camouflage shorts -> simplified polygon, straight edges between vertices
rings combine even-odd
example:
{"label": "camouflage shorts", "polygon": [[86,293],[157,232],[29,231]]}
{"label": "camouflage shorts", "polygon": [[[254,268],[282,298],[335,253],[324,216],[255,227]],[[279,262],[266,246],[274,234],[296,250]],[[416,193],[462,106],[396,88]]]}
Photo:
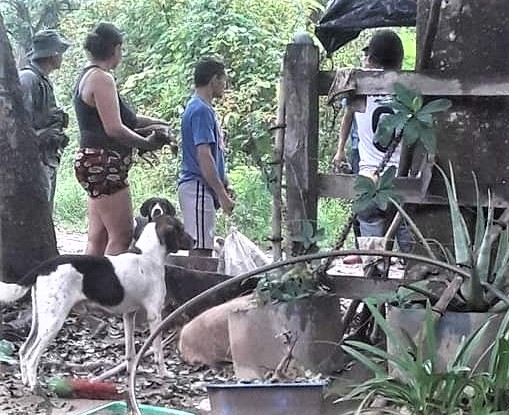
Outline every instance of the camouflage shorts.
{"label": "camouflage shorts", "polygon": [[120,154],[119,152],[107,149],[80,148],[77,153],[75,160],[75,174],[79,183],[86,191],[90,197],[95,198],[104,195],[110,195],[128,187],[128,172],[132,162],[131,154]]}

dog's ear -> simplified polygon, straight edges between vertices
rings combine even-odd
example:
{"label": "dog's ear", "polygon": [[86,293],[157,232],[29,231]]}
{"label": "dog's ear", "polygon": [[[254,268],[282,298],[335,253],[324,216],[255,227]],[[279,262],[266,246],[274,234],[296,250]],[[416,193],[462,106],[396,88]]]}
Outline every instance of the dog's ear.
{"label": "dog's ear", "polygon": [[155,202],[154,203],[154,198],[149,198],[144,202],[140,208],[140,215],[147,218],[148,216],[149,218],[150,211]]}
{"label": "dog's ear", "polygon": [[164,215],[155,218],[156,226],[156,230],[160,243],[165,245],[167,252],[176,252],[179,250],[188,250],[193,247],[194,241],[185,231],[182,222],[174,217]]}
{"label": "dog's ear", "polygon": [[154,218],[154,222],[156,223],[156,232],[160,243],[165,246],[168,253],[178,251],[178,244],[177,235],[178,229],[176,229],[176,219],[172,217],[165,215]]}
{"label": "dog's ear", "polygon": [[166,199],[162,199],[160,203],[161,203],[165,211],[165,214],[169,216],[175,217],[176,215],[176,210],[172,203],[170,202]]}

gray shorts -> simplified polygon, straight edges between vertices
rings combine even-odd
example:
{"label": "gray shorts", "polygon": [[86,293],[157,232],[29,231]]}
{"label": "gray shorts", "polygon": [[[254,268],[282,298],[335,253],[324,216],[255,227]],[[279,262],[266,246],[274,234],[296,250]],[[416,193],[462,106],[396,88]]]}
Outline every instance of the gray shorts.
{"label": "gray shorts", "polygon": [[216,218],[216,210],[214,207],[214,201],[212,195],[206,186],[195,180],[191,180],[180,184],[178,188],[178,197],[183,218],[185,231],[195,239],[195,249],[214,249],[214,242]]}

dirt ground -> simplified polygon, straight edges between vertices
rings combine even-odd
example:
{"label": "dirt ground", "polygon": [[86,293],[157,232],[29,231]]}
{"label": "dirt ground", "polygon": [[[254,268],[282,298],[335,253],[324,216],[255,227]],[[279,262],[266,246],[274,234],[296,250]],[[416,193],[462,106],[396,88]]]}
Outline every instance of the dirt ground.
{"label": "dirt ground", "polygon": [[[121,362],[124,354],[123,330],[121,318],[117,317],[102,318],[106,324],[97,332],[99,320],[80,317],[72,314],[55,340],[43,356],[41,361],[40,374],[45,383],[55,376],[64,376],[89,377],[97,375]],[[138,398],[141,402],[184,410],[197,414],[207,408],[205,384],[209,382],[225,380],[232,377],[232,368],[212,369],[188,366],[181,362],[174,344],[166,349],[167,366],[173,377],[162,379],[155,374],[151,359],[147,358],[137,377],[139,389]],[[43,397],[34,395],[22,385],[17,365],[0,364],[0,415],[72,415],[79,414],[92,407],[100,406],[101,401],[76,400],[63,400],[46,393]],[[82,253],[86,243],[86,235],[57,230],[57,240],[60,253]],[[4,307],[1,311],[6,314],[23,309],[23,303],[12,307]],[[110,378],[121,386],[128,384],[125,375]],[[137,347],[141,346],[142,341],[149,335],[146,331],[137,333]],[[14,340],[16,354],[22,341]],[[42,388],[47,392],[47,387]]]}
{"label": "dirt ground", "polygon": [[[17,365],[0,364],[0,415],[79,415],[91,408],[97,407],[105,402],[79,399],[62,400],[48,392],[47,382],[54,377],[78,377],[85,378],[97,375],[121,362],[124,354],[123,333],[121,318],[112,316],[98,319],[80,317],[76,314],[71,314],[60,333],[43,356],[39,373],[43,383],[43,393],[39,396],[32,393],[22,385]],[[190,366],[183,363],[178,356],[175,343],[165,349],[167,367],[172,376],[163,379],[156,375],[152,359],[147,357],[137,375],[137,397],[140,402],[158,406],[186,410],[193,414],[202,415],[209,413],[209,405],[206,392],[206,384],[212,382],[220,382],[233,379],[233,371],[231,365],[217,369]],[[329,390],[334,396],[341,395],[346,391],[347,385],[366,378],[367,374],[362,368],[354,367],[338,375],[337,380],[331,379]],[[57,230],[58,247],[61,253],[82,253],[86,243],[86,235]],[[337,264],[336,271],[340,272],[361,273],[360,267]],[[122,387],[128,384],[125,375],[121,374],[108,379]],[[19,303],[14,307],[4,307],[1,311],[5,313],[21,310],[25,305]],[[339,406],[329,406],[325,413],[338,415],[342,412]],[[148,335],[148,331],[137,333],[137,347]],[[22,342],[20,338],[14,341],[16,353]]]}

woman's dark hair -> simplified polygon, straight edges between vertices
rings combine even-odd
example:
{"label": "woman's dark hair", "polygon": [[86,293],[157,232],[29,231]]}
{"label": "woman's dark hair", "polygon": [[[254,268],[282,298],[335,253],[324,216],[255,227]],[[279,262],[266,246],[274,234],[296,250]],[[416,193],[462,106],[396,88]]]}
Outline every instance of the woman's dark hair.
{"label": "woman's dark hair", "polygon": [[114,54],[114,50],[117,45],[122,44],[123,37],[119,29],[110,23],[100,22],[87,37],[85,42],[84,47],[91,55],[94,59],[103,60],[110,58]]}
{"label": "woman's dark hair", "polygon": [[211,80],[215,75],[222,76],[226,74],[225,69],[225,65],[221,62],[213,58],[204,58],[197,63],[195,67],[194,74],[194,82],[196,87],[206,86]]}

